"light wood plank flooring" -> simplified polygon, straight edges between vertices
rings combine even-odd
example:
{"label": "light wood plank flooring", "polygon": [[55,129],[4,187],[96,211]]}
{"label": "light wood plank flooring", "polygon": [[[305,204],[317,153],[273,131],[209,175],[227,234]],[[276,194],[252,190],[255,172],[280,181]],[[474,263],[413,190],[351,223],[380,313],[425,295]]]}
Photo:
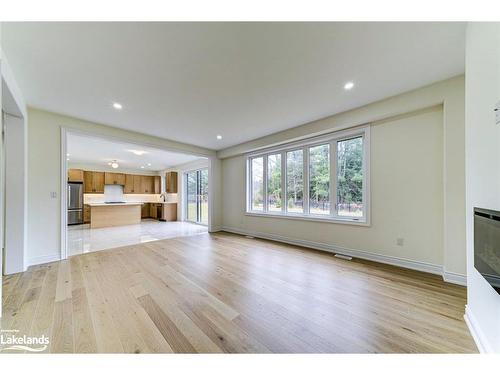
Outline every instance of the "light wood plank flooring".
{"label": "light wood plank flooring", "polygon": [[49,352],[168,353],[269,353],[331,353],[400,352],[411,353],[434,352],[477,352],[463,319],[466,292],[465,288],[445,283],[437,276],[361,260],[346,261],[335,258],[331,254],[298,247],[224,233],[217,233],[163,240],[75,256],[65,261],[32,267],[24,273],[3,278],[4,315],[1,321],[2,329],[17,329],[20,335],[48,335],[50,339]]}

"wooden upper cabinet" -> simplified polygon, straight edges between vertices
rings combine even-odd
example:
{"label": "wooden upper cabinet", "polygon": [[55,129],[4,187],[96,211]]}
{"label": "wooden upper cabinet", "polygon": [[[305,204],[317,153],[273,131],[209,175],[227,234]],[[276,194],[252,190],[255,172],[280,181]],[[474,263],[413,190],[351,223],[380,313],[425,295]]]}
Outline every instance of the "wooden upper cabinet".
{"label": "wooden upper cabinet", "polygon": [[141,193],[146,194],[153,194],[154,190],[154,181],[153,176],[141,176]]}
{"label": "wooden upper cabinet", "polygon": [[125,174],[121,173],[117,173],[105,172],[105,184],[110,185],[125,185],[126,181],[126,179]]}
{"label": "wooden upper cabinet", "polygon": [[166,192],[169,193],[177,193],[178,191],[178,173],[176,172],[167,172],[166,175]]}
{"label": "wooden upper cabinet", "polygon": [[161,192],[161,177],[159,176],[154,176],[154,194],[160,194]]}
{"label": "wooden upper cabinet", "polygon": [[125,177],[125,183],[123,191],[125,194],[129,194],[134,193],[134,175],[126,174]]}
{"label": "wooden upper cabinet", "polygon": [[105,176],[104,172],[84,171],[83,174],[84,189],[84,193],[104,193]]}
{"label": "wooden upper cabinet", "polygon": [[83,182],[84,180],[84,175],[83,170],[79,169],[68,169],[68,182]]}

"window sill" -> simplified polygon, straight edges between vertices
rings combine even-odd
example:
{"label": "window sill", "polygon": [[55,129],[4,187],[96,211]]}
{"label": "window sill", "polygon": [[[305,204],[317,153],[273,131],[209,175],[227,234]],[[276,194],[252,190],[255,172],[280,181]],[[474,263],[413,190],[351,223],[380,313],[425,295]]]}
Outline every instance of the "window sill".
{"label": "window sill", "polygon": [[261,217],[273,218],[286,219],[307,221],[320,222],[330,223],[335,224],[340,224],[369,227],[370,223],[366,219],[362,220],[355,220],[347,218],[345,219],[335,218],[329,217],[325,217],[310,215],[297,215],[274,213],[265,213],[252,211],[248,211],[244,213],[246,216]]}

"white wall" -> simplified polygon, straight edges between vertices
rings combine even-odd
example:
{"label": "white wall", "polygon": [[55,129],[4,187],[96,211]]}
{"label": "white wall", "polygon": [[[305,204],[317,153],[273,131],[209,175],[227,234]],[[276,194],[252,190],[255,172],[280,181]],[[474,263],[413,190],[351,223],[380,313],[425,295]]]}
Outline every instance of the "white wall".
{"label": "white wall", "polygon": [[[98,136],[110,137],[127,142],[138,142],[142,144],[174,151],[193,154],[210,158],[215,158],[214,151],[150,136],[77,119],[41,110],[29,108],[29,117],[28,140],[29,147],[28,160],[28,247],[27,251],[29,264],[34,264],[59,259],[60,244],[61,206],[60,200],[61,178],[60,166],[61,162],[61,127],[82,131],[91,132]],[[55,192],[58,198],[51,198],[51,192]],[[221,223],[213,223],[217,226]],[[219,200],[220,196],[214,199]]]}
{"label": "white wall", "polygon": [[26,132],[23,119],[6,115],[4,119],[5,123],[5,227],[5,274],[11,274],[25,271],[26,219],[26,204],[25,189],[23,188],[26,184]]}
{"label": "white wall", "polygon": [[[359,256],[443,274],[446,278],[459,283],[465,283],[466,264],[465,247],[464,99],[464,77],[461,76],[343,113],[218,152],[218,156],[222,158],[223,228],[256,235],[284,240],[324,249],[355,253]],[[371,144],[372,222],[371,228],[343,224],[311,222],[281,218],[263,218],[244,215],[245,179],[244,154],[264,147],[372,122]],[[405,237],[404,247],[396,246],[397,237]]]}
{"label": "white wall", "polygon": [[5,186],[2,180],[2,193],[5,193],[5,221],[4,228],[5,260],[5,268],[3,272],[7,274],[24,271],[26,267],[27,221],[27,111],[24,98],[18,86],[7,59],[0,48],[2,99],[2,110],[14,116],[6,116],[5,121],[6,128],[4,153],[5,161]]}
{"label": "white wall", "polygon": [[500,211],[500,125],[495,125],[493,107],[500,99],[500,23],[470,23],[467,28],[466,53],[466,206],[467,232],[467,275],[468,297],[466,317],[473,336],[482,352],[500,352],[500,296],[474,268],[473,207],[481,207]]}

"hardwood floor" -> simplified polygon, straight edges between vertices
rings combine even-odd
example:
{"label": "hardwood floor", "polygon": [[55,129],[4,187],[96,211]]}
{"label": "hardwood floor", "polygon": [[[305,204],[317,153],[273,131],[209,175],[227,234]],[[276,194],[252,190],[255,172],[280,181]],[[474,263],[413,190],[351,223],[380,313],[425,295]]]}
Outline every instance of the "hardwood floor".
{"label": "hardwood floor", "polygon": [[337,259],[331,254],[298,247],[224,233],[215,233],[169,239],[74,256],[69,260],[31,267],[26,273],[3,277],[4,315],[1,321],[2,329],[16,329],[21,334],[36,336],[44,334],[50,337],[49,352],[168,353],[269,353],[334,353],[397,352],[412,353],[435,352],[477,352],[463,319],[466,291],[463,287],[445,283],[437,276],[357,259],[350,261]]}

